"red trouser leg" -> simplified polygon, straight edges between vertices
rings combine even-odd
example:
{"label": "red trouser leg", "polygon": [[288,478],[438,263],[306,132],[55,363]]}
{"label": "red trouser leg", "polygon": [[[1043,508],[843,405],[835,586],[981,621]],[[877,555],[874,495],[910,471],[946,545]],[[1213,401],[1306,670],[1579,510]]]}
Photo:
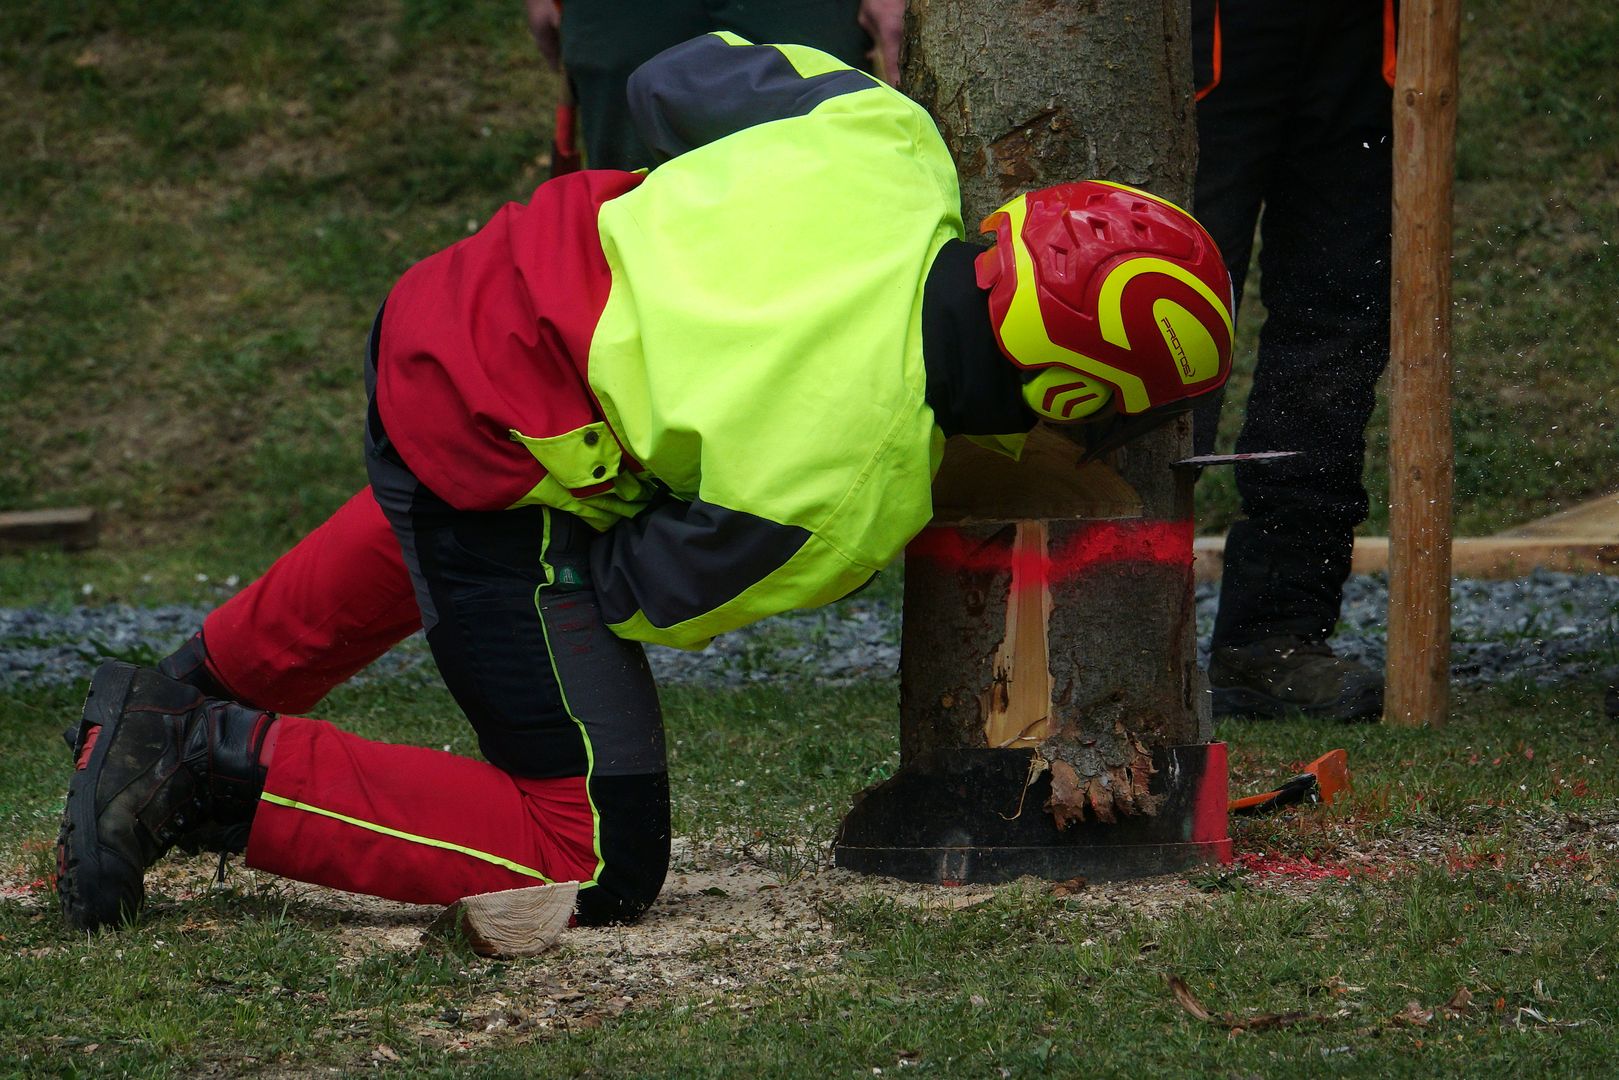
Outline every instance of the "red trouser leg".
{"label": "red trouser leg", "polygon": [[206,617],[203,629],[211,670],[236,699],[270,711],[300,713],[310,708],[329,692],[422,626],[419,611],[397,539],[368,487],[351,498],[326,521],[275,562],[265,574]]}
{"label": "red trouser leg", "polygon": [[310,883],[412,903],[446,904],[471,894],[563,881],[579,881],[588,890],[597,874],[596,821],[585,778],[526,779],[511,776],[489,764],[433,750],[364,740],[319,720],[283,716],[277,723],[277,740],[245,853],[248,866]]}
{"label": "red trouser leg", "polygon": [[[496,610],[463,610],[457,593],[440,591],[439,610],[458,613],[439,625],[434,658],[464,692],[483,750],[506,768],[430,750],[368,741],[299,715],[283,716],[271,730],[275,745],[247,847],[248,865],[312,883],[409,902],[446,903],[470,894],[555,881],[580,881],[579,922],[595,924],[633,919],[656,897],[668,861],[668,791],[657,702],[643,656],[604,629],[588,588],[535,598],[545,566],[537,563],[511,579],[512,596]],[[398,541],[367,491],[357,496],[204,624],[213,675],[238,698],[270,711],[298,713],[419,625],[419,609]],[[587,528],[553,521],[554,556],[577,567]],[[429,551],[436,566],[459,547],[434,531]],[[525,539],[535,513],[511,512],[510,523]],[[477,528],[461,539],[481,543]]]}

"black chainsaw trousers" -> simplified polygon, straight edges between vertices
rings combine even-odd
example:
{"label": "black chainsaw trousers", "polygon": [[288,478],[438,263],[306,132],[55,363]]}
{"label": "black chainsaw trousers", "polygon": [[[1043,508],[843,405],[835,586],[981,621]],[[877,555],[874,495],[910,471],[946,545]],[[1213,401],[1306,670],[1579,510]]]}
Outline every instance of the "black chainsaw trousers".
{"label": "black chainsaw trousers", "polygon": [[[1194,2],[1194,60],[1202,95],[1196,110],[1200,154],[1193,211],[1219,244],[1240,298],[1258,233],[1259,297],[1265,309],[1246,412],[1236,451],[1293,450],[1296,458],[1235,466],[1243,514],[1228,535],[1214,645],[1241,645],[1274,636],[1325,639],[1337,622],[1356,527],[1368,514],[1368,497],[1363,482],[1365,429],[1375,404],[1375,387],[1388,359],[1392,151],[1390,90],[1383,76],[1383,10],[1380,0],[1314,5],[1281,0]],[[1212,399],[1195,413],[1194,438],[1199,453],[1212,453],[1221,403]]]}
{"label": "black chainsaw trousers", "polygon": [[368,344],[366,378],[370,402],[365,438],[367,466],[373,494],[395,533],[414,586],[428,645],[443,681],[474,730],[486,761],[523,780],[584,779],[584,804],[568,817],[533,823],[594,851],[598,866],[579,892],[577,918],[586,925],[633,920],[654,900],[664,882],[670,853],[669,792],[661,711],[649,664],[639,643],[617,638],[603,620],[589,568],[590,526],[572,514],[542,505],[483,512],[456,509],[427,488],[411,471],[388,437],[375,392],[380,312]]}

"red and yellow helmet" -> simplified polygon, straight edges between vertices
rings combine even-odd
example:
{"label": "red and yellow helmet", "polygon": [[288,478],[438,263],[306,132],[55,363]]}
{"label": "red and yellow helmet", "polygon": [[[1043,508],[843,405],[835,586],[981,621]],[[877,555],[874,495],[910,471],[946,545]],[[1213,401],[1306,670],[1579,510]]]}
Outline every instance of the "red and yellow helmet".
{"label": "red and yellow helmet", "polygon": [[1205,230],[1185,210],[1146,192],[1099,180],[1052,186],[1021,195],[985,218],[979,230],[996,234],[996,244],[976,259],[977,284],[988,291],[991,319],[1001,351],[1025,373],[1024,397],[1035,413],[1057,422],[1087,419],[1108,410],[1130,416],[1189,403],[1189,399],[1220,387],[1230,371],[1234,306],[1230,279],[1217,247]]}

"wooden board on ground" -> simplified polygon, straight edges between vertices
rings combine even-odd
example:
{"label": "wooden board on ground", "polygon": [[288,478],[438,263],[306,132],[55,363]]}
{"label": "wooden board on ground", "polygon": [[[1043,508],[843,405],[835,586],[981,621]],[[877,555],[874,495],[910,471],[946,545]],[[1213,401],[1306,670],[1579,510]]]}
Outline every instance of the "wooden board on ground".
{"label": "wooden board on ground", "polygon": [[[1522,578],[1536,570],[1575,573],[1611,572],[1619,563],[1619,538],[1550,539],[1493,537],[1463,538],[1452,541],[1451,575],[1464,578]],[[1370,573],[1385,570],[1388,560],[1386,539],[1373,537],[1356,539],[1352,570],[1358,573]]]}
{"label": "wooden board on ground", "polygon": [[[1576,573],[1612,572],[1619,566],[1619,491],[1596,498],[1564,511],[1485,537],[1459,538],[1452,540],[1452,575],[1467,578],[1510,578],[1524,576],[1536,570]],[[1355,540],[1352,567],[1354,573],[1374,573],[1388,570],[1388,540],[1384,537],[1360,537]],[[1199,582],[1219,579],[1223,565],[1223,537],[1201,537],[1195,541],[1195,575]]]}
{"label": "wooden board on ground", "polygon": [[1496,533],[1496,537],[1530,537],[1551,539],[1566,538],[1584,542],[1592,538],[1604,538],[1619,544],[1619,492],[1614,492],[1587,501],[1569,509]]}
{"label": "wooden board on ground", "polygon": [[96,512],[88,506],[37,510],[0,512],[0,550],[13,550],[29,546],[55,545],[70,551],[85,550],[97,543],[98,525]]}
{"label": "wooden board on ground", "polygon": [[517,958],[537,955],[554,946],[574,913],[579,884],[568,882],[472,895],[452,904],[425,930],[424,936],[453,939],[459,934],[476,954],[498,958]]}

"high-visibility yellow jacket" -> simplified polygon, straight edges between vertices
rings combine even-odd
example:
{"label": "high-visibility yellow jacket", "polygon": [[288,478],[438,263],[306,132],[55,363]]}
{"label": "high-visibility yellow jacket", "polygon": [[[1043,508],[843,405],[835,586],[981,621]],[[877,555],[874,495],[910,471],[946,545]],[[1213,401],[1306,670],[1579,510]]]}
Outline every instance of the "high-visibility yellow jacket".
{"label": "high-visibility yellow jacket", "polygon": [[931,516],[930,486],[944,438],[926,401],[921,326],[923,285],[939,248],[963,234],[954,166],[932,121],[916,104],[879,81],[806,46],[755,45],[724,32],[697,38],[653,58],[630,78],[629,96],[642,136],[661,161],[645,175],[592,170],[548,182],[526,206],[508,205],[479,233],[411,268],[387,300],[380,339],[378,404],[405,463],[439,496],[466,510],[539,503],[576,513],[602,532],[592,549],[591,573],[605,618],[625,638],[689,647],[770,614],[839,599],[894,559]]}

